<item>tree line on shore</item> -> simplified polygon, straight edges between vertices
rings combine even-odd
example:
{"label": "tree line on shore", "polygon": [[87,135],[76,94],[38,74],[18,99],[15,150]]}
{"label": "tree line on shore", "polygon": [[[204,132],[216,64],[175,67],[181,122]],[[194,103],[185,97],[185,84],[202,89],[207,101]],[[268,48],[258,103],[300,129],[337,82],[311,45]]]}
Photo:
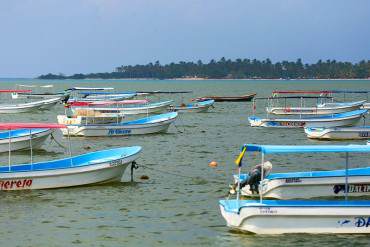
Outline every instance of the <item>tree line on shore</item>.
{"label": "tree line on shore", "polygon": [[212,59],[209,63],[203,63],[200,59],[196,63],[182,61],[178,63],[172,63],[163,65],[158,61],[144,65],[123,65],[118,67],[112,72],[81,74],[81,73],[68,76],[61,74],[48,74],[39,76],[38,79],[114,79],[137,78],[163,79],[186,78],[223,79],[366,79],[370,78],[370,60],[363,60],[357,63],[345,62],[339,62],[335,60],[328,60],[324,61],[320,60],[316,63],[311,64],[303,63],[301,59],[297,59],[295,62],[285,61],[273,63],[270,59],[261,60],[253,59],[239,59],[233,60],[222,58],[218,61]]}

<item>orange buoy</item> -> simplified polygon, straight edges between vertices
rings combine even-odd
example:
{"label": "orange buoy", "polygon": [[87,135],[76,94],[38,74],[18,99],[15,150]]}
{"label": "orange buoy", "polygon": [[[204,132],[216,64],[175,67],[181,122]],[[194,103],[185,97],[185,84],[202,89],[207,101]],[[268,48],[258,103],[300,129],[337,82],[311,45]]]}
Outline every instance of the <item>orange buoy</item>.
{"label": "orange buoy", "polygon": [[148,180],[149,178],[149,176],[145,175],[143,175],[139,178],[143,180]]}
{"label": "orange buoy", "polygon": [[210,162],[209,162],[208,166],[210,167],[214,167],[213,168],[218,166],[218,163],[216,161],[212,161]]}

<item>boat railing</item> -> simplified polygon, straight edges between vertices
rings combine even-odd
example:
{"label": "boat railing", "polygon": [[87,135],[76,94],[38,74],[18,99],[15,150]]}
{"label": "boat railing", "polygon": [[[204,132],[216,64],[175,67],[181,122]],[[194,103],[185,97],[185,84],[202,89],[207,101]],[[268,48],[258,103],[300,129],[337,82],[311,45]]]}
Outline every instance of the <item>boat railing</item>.
{"label": "boat railing", "polygon": [[33,137],[37,135],[32,133],[32,129],[41,129],[39,128],[48,129],[54,129],[67,128],[68,138],[68,151],[70,159],[71,165],[72,167],[73,165],[72,154],[72,146],[71,146],[69,130],[67,126],[62,124],[44,123],[0,123],[0,130],[7,130],[8,132],[8,170],[10,173],[11,169],[11,162],[12,152],[11,150],[12,138],[11,134],[12,130],[21,129],[29,129],[29,137],[30,157],[30,161],[31,169],[33,169],[33,146],[32,141]]}
{"label": "boat railing", "polygon": [[246,152],[261,152],[261,169],[260,182],[258,187],[259,193],[259,200],[262,205],[263,201],[263,186],[265,177],[264,172],[263,165],[265,161],[265,154],[277,154],[300,153],[345,153],[345,177],[344,196],[344,200],[348,202],[349,184],[348,178],[349,176],[349,169],[350,163],[349,158],[350,158],[349,154],[353,152],[354,153],[370,153],[370,145],[356,145],[352,144],[348,145],[309,145],[301,146],[293,145],[289,146],[279,145],[264,145],[244,144],[241,150],[239,155],[235,161],[238,166],[237,195],[236,197],[239,205],[241,189],[241,169],[244,156]]}
{"label": "boat railing", "polygon": [[[299,100],[300,111],[296,113],[298,114],[300,118],[302,118],[303,108],[307,107],[306,106],[306,100],[309,99],[316,99],[316,104],[312,107],[315,108],[317,114],[319,102],[322,104],[328,102],[325,100],[329,100],[333,101],[333,97],[331,96],[307,96],[303,95],[299,96],[276,96],[272,95],[274,96],[264,97],[255,97],[252,101],[252,111],[254,115],[256,112],[257,105],[257,101],[262,100],[266,101],[265,102],[265,108],[271,109],[275,107],[283,107],[284,111],[289,112],[291,108],[288,104],[288,100]],[[269,111],[266,111],[266,117],[269,118]],[[284,100],[283,106],[281,106],[280,100]]]}

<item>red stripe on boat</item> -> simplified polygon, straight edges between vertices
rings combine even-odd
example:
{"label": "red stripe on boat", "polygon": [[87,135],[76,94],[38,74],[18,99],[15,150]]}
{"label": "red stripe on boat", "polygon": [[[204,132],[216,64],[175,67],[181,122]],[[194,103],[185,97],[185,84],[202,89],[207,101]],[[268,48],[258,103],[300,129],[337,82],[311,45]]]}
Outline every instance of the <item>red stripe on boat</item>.
{"label": "red stripe on boat", "polygon": [[0,89],[0,93],[29,93],[33,91],[31,90],[22,90],[6,89]]}
{"label": "red stripe on boat", "polygon": [[69,106],[90,106],[107,105],[113,105],[132,104],[145,104],[149,102],[148,100],[124,100],[122,101],[73,101],[68,103]]}
{"label": "red stripe on boat", "polygon": [[67,128],[67,126],[62,124],[50,123],[0,123],[0,129],[3,130],[25,129],[44,128],[58,129],[63,128]]}

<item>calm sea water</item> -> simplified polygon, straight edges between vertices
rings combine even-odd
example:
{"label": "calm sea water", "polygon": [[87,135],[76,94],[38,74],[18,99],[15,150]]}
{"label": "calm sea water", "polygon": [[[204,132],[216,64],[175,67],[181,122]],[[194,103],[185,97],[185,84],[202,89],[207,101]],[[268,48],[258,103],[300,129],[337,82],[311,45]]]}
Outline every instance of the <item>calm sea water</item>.
{"label": "calm sea water", "polygon": [[[370,246],[370,237],[362,235],[304,235],[262,236],[230,232],[219,212],[218,200],[227,196],[227,187],[235,170],[234,160],[242,143],[281,144],[299,144],[326,143],[307,140],[302,130],[297,129],[287,130],[249,128],[247,117],[252,114],[251,104],[247,102],[240,103],[216,103],[215,108],[206,113],[181,115],[176,123],[176,127],[171,126],[168,133],[155,135],[107,138],[77,138],[72,140],[74,154],[122,146],[139,145],[144,148],[138,162],[141,166],[135,173],[135,183],[129,182],[129,170],[127,170],[122,183],[115,183],[106,185],[35,191],[1,192],[0,203],[0,246],[7,246]],[[16,83],[53,83],[57,91],[73,86],[111,86],[119,90],[192,90],[193,94],[161,96],[161,99],[173,99],[180,103],[196,96],[213,95],[238,95],[255,92],[260,96],[269,96],[274,89],[308,89],[312,90],[335,89],[370,89],[370,81],[128,81],[124,80],[110,81],[58,81],[18,80],[0,80],[0,88],[14,88]],[[274,171],[288,171],[343,168],[344,160],[340,155],[311,155],[270,156]],[[1,115],[1,122],[10,121],[56,122],[56,114],[62,114],[65,110],[59,104],[51,111],[29,114]],[[34,159],[38,161],[60,158],[67,155],[64,149],[49,140],[42,150],[36,152]],[[369,156],[364,154],[354,156],[350,166],[368,165]],[[29,158],[28,152],[17,152],[13,154],[14,162],[28,162]],[[246,159],[245,171],[259,160],[252,155]],[[219,165],[215,168],[207,167],[210,160],[216,160]],[[264,115],[263,104],[258,104],[257,115]],[[7,164],[7,154],[0,154],[2,164]],[[67,141],[57,132],[57,139],[65,145]],[[148,175],[150,180],[140,180],[141,175]],[[2,101],[9,101],[6,96],[2,96]]]}

